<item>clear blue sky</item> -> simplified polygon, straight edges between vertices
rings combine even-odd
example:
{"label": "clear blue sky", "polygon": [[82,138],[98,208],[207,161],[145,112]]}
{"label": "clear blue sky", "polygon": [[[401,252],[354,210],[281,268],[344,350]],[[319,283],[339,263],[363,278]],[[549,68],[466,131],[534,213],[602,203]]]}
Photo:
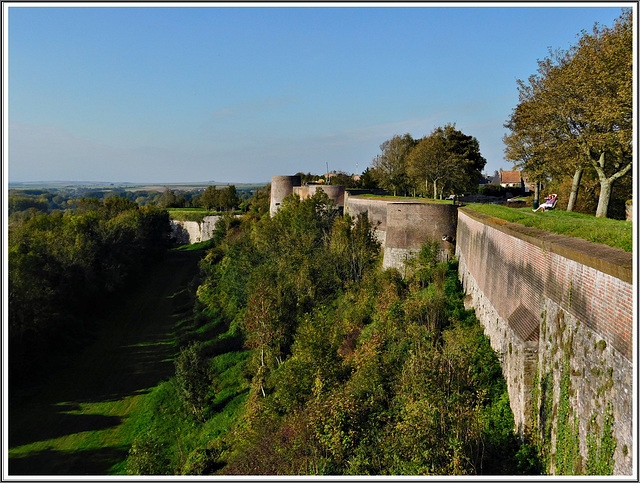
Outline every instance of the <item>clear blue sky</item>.
{"label": "clear blue sky", "polygon": [[57,180],[172,183],[177,182],[268,182],[271,176],[304,172],[324,173],[326,167],[351,173],[364,171],[380,151],[379,145],[394,135],[408,133],[419,139],[445,123],[455,123],[458,129],[478,139],[490,173],[499,168],[512,169],[503,154],[503,125],[518,100],[516,79],[525,79],[536,71],[538,59],[546,57],[549,48],[567,48],[576,43],[582,30],[590,30],[595,22],[611,26],[625,4],[569,4],[517,6],[436,6],[428,3],[409,6],[342,6],[264,7],[197,4],[193,7],[166,5],[133,7],[124,3],[114,7],[95,4],[48,7],[4,3],[8,15],[8,65],[8,96],[9,181]]}

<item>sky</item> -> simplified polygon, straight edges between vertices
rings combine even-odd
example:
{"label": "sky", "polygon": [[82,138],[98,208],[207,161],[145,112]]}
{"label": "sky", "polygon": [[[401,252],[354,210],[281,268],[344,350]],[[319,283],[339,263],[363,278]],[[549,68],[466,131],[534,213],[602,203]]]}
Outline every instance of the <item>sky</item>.
{"label": "sky", "polygon": [[465,134],[477,137],[488,173],[514,166],[504,159],[504,124],[518,102],[517,79],[525,79],[536,72],[538,59],[547,57],[550,49],[566,49],[577,43],[582,31],[591,29],[596,22],[610,27],[628,3],[491,4],[481,3],[340,4],[175,4],[95,3],[79,4],[4,3],[4,48],[3,109],[3,162],[9,182],[62,180],[149,183],[218,182],[227,183],[264,183],[274,176],[331,170],[360,173],[370,166],[384,140],[407,133],[417,139],[450,122]]}

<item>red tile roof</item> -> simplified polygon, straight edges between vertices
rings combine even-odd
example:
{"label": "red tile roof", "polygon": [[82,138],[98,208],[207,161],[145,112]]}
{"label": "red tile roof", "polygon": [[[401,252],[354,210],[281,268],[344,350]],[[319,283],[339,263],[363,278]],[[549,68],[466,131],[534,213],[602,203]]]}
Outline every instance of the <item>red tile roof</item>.
{"label": "red tile roof", "polygon": [[516,170],[517,171],[502,171],[501,174],[501,183],[519,183],[522,181],[521,178],[521,172]]}

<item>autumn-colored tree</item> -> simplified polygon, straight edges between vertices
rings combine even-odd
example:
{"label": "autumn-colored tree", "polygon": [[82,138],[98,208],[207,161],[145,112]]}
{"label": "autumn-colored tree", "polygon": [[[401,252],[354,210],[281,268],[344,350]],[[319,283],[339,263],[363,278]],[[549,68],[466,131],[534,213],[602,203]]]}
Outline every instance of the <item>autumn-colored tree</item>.
{"label": "autumn-colored tree", "polygon": [[600,192],[596,216],[606,216],[613,186],[618,179],[630,173],[632,165],[632,36],[631,11],[626,9],[611,28],[595,25],[591,34],[584,32],[578,43],[567,51],[552,52],[547,58],[539,62],[538,72],[530,77],[527,82],[519,81],[520,102],[505,126],[512,131],[505,139],[508,158],[521,163],[524,168],[535,173],[546,171],[556,177],[573,175],[573,186],[568,209],[573,207],[581,177],[585,167],[594,169],[600,181]]}

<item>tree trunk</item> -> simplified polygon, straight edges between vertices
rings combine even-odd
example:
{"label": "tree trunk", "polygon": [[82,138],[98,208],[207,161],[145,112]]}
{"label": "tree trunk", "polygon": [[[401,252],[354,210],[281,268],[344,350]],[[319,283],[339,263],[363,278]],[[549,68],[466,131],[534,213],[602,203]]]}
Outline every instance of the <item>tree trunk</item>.
{"label": "tree trunk", "polygon": [[573,211],[577,199],[578,191],[584,169],[584,166],[579,166],[574,173],[571,191],[568,203],[566,210],[567,212]]}
{"label": "tree trunk", "polygon": [[539,204],[540,196],[540,185],[541,185],[540,181],[536,181],[535,184],[534,198],[534,202],[538,202]]}
{"label": "tree trunk", "polygon": [[631,161],[621,169],[608,178],[604,170],[605,160],[605,153],[601,152],[598,160],[591,159],[592,164],[598,175],[600,183],[600,194],[595,217],[606,217],[607,215],[611,192],[614,182],[621,177],[627,174],[631,169],[632,165]]}
{"label": "tree trunk", "polygon": [[437,187],[436,180],[434,180],[433,183],[433,198],[436,199],[437,199]]}
{"label": "tree trunk", "polygon": [[608,178],[600,179],[600,194],[597,208],[595,216],[598,217],[606,217],[607,215],[609,202],[610,200],[612,185],[613,184],[609,177]]}

